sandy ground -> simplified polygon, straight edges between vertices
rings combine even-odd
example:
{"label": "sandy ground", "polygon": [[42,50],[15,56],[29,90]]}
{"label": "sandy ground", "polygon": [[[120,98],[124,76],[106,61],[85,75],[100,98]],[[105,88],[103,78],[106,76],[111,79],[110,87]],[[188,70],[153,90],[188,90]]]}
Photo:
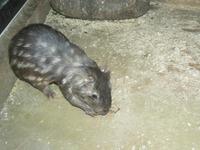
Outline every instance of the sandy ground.
{"label": "sandy ground", "polygon": [[13,149],[28,150],[33,150],[37,149],[44,150],[89,150],[88,149],[113,150],[196,150],[200,149],[200,9],[192,7],[187,7],[156,3],[154,2],[150,11],[142,17],[135,19],[116,21],[87,21],[68,19],[58,14],[51,10],[46,20],[46,23],[56,28],[66,35],[70,40],[78,45],[85,50],[87,54],[101,66],[105,66],[110,69],[111,74],[113,106],[121,109],[116,113],[111,113],[104,117],[100,116],[93,118],[84,114],[84,112],[72,106],[64,100],[57,87],[53,86],[57,94],[55,100],[49,100],[41,93],[22,81],[17,81],[0,115],[0,144],[1,150],[9,150]]}

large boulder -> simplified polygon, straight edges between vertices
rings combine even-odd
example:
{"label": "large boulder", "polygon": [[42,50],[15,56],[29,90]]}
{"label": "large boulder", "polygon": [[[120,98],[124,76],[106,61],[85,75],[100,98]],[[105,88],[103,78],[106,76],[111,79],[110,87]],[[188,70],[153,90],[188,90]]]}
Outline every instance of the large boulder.
{"label": "large boulder", "polygon": [[149,6],[150,0],[50,0],[50,3],[53,9],[59,13],[62,14],[67,17],[83,19],[96,20],[94,19],[102,20],[108,19],[106,20],[124,19],[135,18],[140,16],[146,13],[149,9],[150,5]]}

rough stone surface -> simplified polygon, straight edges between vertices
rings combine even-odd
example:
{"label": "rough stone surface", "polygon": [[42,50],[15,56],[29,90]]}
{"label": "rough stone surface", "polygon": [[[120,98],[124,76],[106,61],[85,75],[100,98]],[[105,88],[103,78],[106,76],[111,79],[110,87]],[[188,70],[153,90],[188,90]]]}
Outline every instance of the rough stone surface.
{"label": "rough stone surface", "polygon": [[53,9],[62,14],[68,17],[74,18],[85,19],[94,20],[92,19],[97,19],[101,20],[108,19],[114,20],[115,19],[125,19],[138,17],[144,14],[148,11],[150,6],[149,4],[150,0],[83,0],[58,0],[60,1],[54,0],[50,0],[50,3]]}

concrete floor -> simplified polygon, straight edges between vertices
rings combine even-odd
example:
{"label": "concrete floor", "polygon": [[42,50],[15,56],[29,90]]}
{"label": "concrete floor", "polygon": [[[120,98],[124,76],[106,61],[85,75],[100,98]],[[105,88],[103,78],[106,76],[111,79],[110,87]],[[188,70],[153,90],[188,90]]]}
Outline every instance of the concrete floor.
{"label": "concrete floor", "polygon": [[92,117],[85,115],[83,111],[73,107],[64,99],[56,86],[51,86],[55,90],[57,94],[54,100],[49,100],[41,93],[22,81],[17,81],[3,109],[0,113],[0,150],[87,150],[89,149],[112,150],[200,150],[200,9],[196,8],[162,4],[154,2],[151,10],[144,16],[137,19],[118,21],[85,21],[68,19],[51,11],[46,20],[46,24],[50,24],[65,34],[69,39],[83,48],[90,57],[97,61],[100,66],[107,66],[111,71],[112,90],[113,100],[113,107],[118,107],[121,109],[116,113],[110,113],[105,116]]}

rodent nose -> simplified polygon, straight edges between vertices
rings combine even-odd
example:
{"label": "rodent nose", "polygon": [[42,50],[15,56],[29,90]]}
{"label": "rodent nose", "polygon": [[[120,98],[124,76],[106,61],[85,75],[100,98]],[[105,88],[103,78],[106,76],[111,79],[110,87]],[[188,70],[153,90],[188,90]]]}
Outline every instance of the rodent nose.
{"label": "rodent nose", "polygon": [[107,114],[108,112],[109,111],[105,111],[101,112],[101,116],[102,114],[103,116]]}
{"label": "rodent nose", "polygon": [[108,113],[109,109],[107,108],[99,108],[95,111],[100,115],[106,115]]}

